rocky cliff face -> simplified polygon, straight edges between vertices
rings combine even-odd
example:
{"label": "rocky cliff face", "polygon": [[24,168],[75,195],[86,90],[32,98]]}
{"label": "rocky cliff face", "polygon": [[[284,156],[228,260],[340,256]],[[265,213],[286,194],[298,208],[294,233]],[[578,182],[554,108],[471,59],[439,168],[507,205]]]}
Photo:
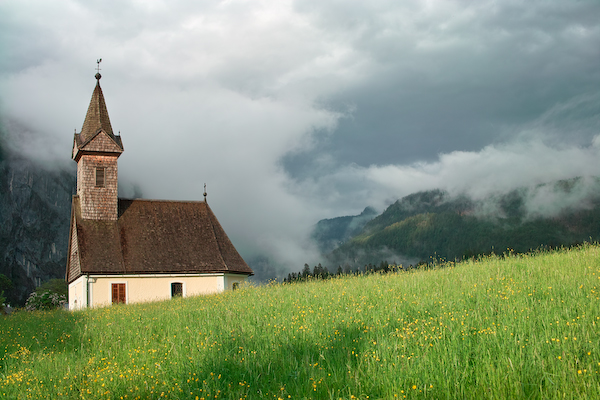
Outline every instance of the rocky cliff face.
{"label": "rocky cliff face", "polygon": [[62,168],[52,169],[13,153],[8,152],[0,141],[0,273],[6,275],[15,285],[7,300],[12,304],[22,305],[31,291],[42,283],[53,278],[64,278],[66,263],[70,217],[71,197],[75,190],[76,178],[75,168],[70,169]]}

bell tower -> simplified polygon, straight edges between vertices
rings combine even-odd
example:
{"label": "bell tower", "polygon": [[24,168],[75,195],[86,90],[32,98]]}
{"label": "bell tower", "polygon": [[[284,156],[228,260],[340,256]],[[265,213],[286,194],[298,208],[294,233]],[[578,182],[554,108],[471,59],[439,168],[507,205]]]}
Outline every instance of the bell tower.
{"label": "bell tower", "polygon": [[120,135],[114,135],[111,125],[100,82],[101,77],[99,69],[95,76],[97,80],[82,128],[80,133],[75,133],[72,154],[73,160],[77,162],[77,194],[80,202],[82,218],[95,220],[116,221],[118,217],[118,171],[117,160],[123,151],[123,147]]}

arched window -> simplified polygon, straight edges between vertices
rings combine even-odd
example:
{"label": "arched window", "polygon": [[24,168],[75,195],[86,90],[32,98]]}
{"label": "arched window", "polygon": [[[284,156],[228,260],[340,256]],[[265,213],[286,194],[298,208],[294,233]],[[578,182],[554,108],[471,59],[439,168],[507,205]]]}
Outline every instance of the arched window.
{"label": "arched window", "polygon": [[239,287],[239,282],[234,282],[232,285],[232,290],[237,290]]}
{"label": "arched window", "polygon": [[183,283],[179,282],[174,282],[172,283],[171,284],[171,296],[172,298],[177,297],[182,297],[183,295]]}

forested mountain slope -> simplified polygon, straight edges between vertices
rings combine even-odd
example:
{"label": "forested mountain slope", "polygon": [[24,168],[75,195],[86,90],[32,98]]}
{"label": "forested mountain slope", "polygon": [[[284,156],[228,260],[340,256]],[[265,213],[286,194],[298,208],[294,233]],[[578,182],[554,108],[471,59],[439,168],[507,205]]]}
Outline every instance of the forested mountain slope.
{"label": "forested mountain slope", "polygon": [[323,253],[328,252],[334,249],[342,243],[361,232],[365,225],[378,214],[372,207],[366,207],[359,215],[353,216],[345,216],[328,219],[324,219],[319,221],[314,228],[312,235],[313,241],[314,239]]}
{"label": "forested mountain slope", "polygon": [[441,190],[426,191],[407,196],[390,205],[383,213],[367,223],[361,232],[345,242],[327,256],[329,266],[348,265],[359,267],[369,263],[377,264],[383,260],[401,263],[413,263],[421,261],[429,261],[433,258],[456,259],[487,253],[503,253],[509,249],[519,252],[524,252],[542,247],[566,246],[586,241],[600,240],[600,181],[595,178],[576,178],[515,190],[509,193],[491,195],[476,201],[463,195],[453,196]]}

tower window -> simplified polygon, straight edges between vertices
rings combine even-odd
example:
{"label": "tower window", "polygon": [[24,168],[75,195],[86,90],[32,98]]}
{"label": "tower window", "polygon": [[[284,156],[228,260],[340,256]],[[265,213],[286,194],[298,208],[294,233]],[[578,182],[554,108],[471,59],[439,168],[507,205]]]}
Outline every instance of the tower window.
{"label": "tower window", "polygon": [[105,168],[103,167],[97,167],[96,170],[96,182],[95,186],[98,187],[105,187]]}

